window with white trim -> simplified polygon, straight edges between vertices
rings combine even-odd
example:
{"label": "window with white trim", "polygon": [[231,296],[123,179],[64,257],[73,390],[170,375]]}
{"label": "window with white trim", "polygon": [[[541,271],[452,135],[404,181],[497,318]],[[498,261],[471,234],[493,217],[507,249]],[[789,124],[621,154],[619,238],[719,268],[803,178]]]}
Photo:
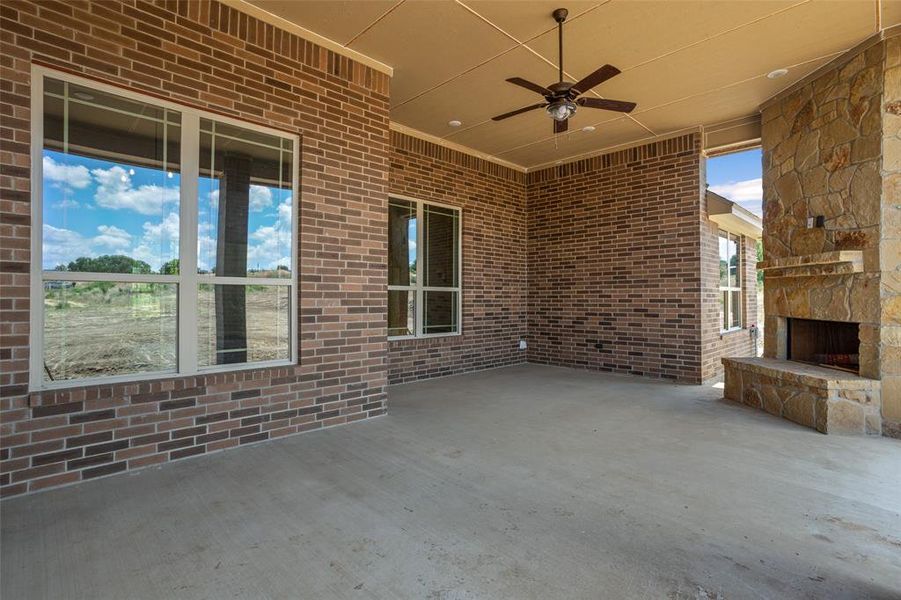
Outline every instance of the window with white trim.
{"label": "window with white trim", "polygon": [[296,229],[292,206],[297,189],[297,137],[35,67],[33,101],[34,197],[31,388],[138,379],[294,363],[295,359]]}
{"label": "window with white trim", "polygon": [[388,335],[392,338],[424,337],[459,334],[461,329],[460,318],[462,302],[461,277],[461,212],[459,208],[391,196],[389,203],[389,236]]}
{"label": "window with white trim", "polygon": [[719,279],[720,301],[720,323],[723,332],[742,328],[742,271],[741,248],[741,236],[720,230],[718,239],[719,245]]}

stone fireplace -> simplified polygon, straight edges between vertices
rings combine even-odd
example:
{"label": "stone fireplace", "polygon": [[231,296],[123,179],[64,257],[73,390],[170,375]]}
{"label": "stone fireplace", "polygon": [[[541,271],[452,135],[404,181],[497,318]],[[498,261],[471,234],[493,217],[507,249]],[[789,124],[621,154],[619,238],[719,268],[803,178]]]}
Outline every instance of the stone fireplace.
{"label": "stone fireplace", "polygon": [[884,434],[901,438],[901,41],[899,27],[872,38],[761,106],[764,208],[763,229],[764,261],[757,265],[764,273],[765,340],[763,358],[725,358],[725,396],[827,433]]}

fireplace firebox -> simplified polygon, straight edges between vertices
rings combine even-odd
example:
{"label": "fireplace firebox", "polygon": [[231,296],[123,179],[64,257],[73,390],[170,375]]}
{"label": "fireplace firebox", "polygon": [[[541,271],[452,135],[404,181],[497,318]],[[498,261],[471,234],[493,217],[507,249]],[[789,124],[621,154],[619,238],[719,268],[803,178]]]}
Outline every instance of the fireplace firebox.
{"label": "fireplace firebox", "polygon": [[854,373],[859,373],[859,328],[857,323],[789,318],[787,330],[787,359]]}

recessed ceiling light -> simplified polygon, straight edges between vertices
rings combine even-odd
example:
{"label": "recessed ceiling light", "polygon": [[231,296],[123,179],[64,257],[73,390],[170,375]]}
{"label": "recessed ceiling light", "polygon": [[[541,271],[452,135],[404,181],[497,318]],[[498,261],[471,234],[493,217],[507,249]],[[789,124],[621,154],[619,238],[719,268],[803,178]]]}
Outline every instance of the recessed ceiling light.
{"label": "recessed ceiling light", "polygon": [[94,98],[94,96],[85,92],[79,91],[72,92],[72,96],[78,99],[86,101],[92,101]]}
{"label": "recessed ceiling light", "polygon": [[782,68],[771,71],[767,74],[767,78],[772,79],[776,79],[782,77],[788,73],[788,69]]}
{"label": "recessed ceiling light", "polygon": [[460,127],[462,124],[462,122],[458,120],[450,120],[447,124],[451,127]]}
{"label": "recessed ceiling light", "polygon": [[593,132],[596,130],[596,126],[589,125],[582,128],[582,131],[588,133]]}

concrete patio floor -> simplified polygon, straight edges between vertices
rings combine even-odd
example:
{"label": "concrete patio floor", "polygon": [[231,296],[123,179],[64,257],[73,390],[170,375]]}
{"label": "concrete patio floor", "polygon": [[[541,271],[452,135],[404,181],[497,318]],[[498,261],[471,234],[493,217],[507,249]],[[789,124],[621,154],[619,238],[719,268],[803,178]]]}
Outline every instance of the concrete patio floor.
{"label": "concrete patio floor", "polygon": [[825,436],[771,416],[719,400],[720,390],[533,365],[524,365],[391,388],[387,417],[2,502],[2,598],[430,598],[434,599],[505,598],[901,598],[901,443],[888,439]]}

